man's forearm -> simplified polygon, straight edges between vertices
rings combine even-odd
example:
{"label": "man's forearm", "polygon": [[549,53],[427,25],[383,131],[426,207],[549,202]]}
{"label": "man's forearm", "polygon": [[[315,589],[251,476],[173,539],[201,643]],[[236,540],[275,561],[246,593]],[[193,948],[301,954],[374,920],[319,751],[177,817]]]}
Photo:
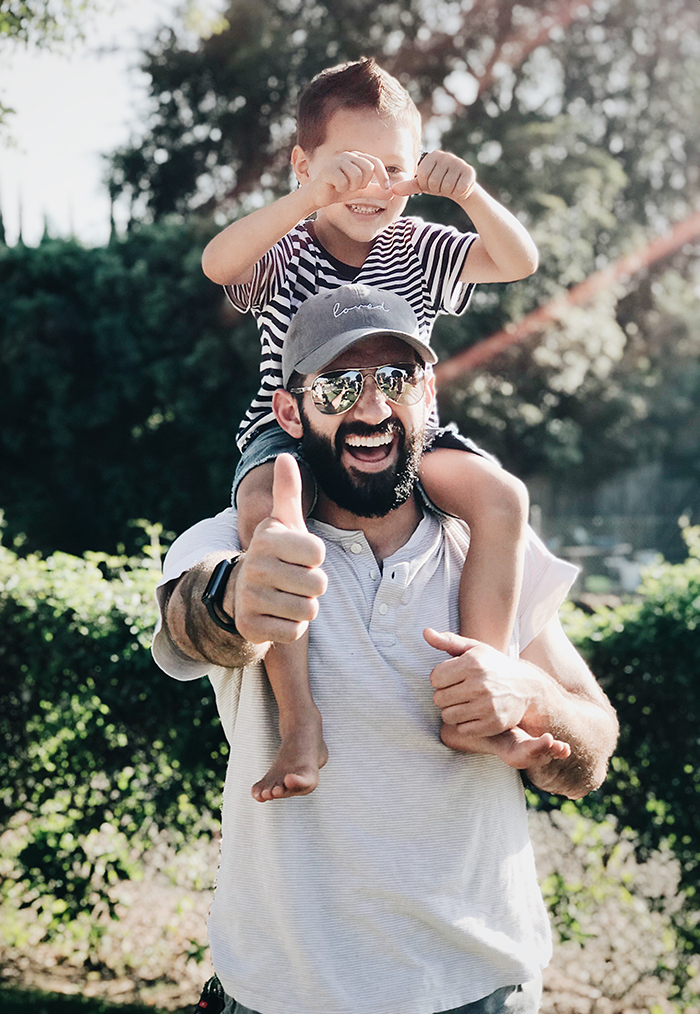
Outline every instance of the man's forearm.
{"label": "man's forearm", "polygon": [[[218,666],[237,668],[263,658],[270,643],[252,644],[240,636],[222,629],[211,620],[202,601],[202,596],[214,567],[225,555],[209,556],[200,564],[188,571],[177,581],[168,599],[164,619],[166,632],[177,649],[187,657],[196,661],[206,661]],[[235,567],[228,582],[235,582],[238,576]],[[234,595],[227,595],[231,601]]]}
{"label": "man's forearm", "polygon": [[550,759],[527,769],[526,773],[535,786],[543,790],[573,798],[580,798],[600,786],[606,777],[608,762],[617,741],[618,725],[614,710],[603,694],[588,698],[579,692],[573,692],[560,685],[547,673],[540,669],[538,673],[541,689],[537,705],[521,723],[523,729],[534,736],[549,732],[557,739],[569,743],[571,755],[564,760]]}

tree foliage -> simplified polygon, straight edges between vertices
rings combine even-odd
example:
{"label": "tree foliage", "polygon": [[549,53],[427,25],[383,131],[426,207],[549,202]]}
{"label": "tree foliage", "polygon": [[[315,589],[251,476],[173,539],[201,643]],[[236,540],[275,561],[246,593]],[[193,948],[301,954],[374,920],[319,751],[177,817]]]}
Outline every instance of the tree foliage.
{"label": "tree foliage", "polygon": [[[114,197],[129,202],[133,217],[146,220],[173,213],[214,213],[219,223],[288,190],[295,107],[301,89],[324,65],[371,54],[406,83],[423,113],[429,146],[441,145],[473,162],[484,185],[527,222],[541,250],[541,266],[535,277],[517,285],[480,287],[465,318],[440,321],[435,340],[443,357],[467,347],[550,300],[689,215],[697,203],[700,159],[700,122],[693,112],[700,98],[700,13],[695,0],[673,0],[661,9],[653,0],[602,1],[574,6],[563,1],[425,4],[419,0],[342,4],[327,0],[267,0],[254,6],[233,0],[226,12],[228,29],[192,47],[171,32],[159,35],[142,65],[152,80],[148,126],[136,143],[114,155],[111,184]],[[569,310],[560,323],[441,392],[442,413],[479,438],[523,477],[547,469],[587,487],[625,466],[667,455],[669,469],[695,466],[678,459],[678,439],[684,431],[690,441],[699,435],[691,403],[697,392],[697,313],[690,311],[698,249],[690,245],[645,271],[615,285],[590,305]],[[408,208],[433,219],[466,225],[449,201],[418,198]],[[674,288],[681,304],[667,297]]]}
{"label": "tree foliage", "polygon": [[[307,80],[329,62],[371,52],[407,83],[424,113],[428,144],[442,144],[474,162],[484,185],[525,219],[541,250],[541,267],[534,277],[518,284],[478,287],[467,314],[439,320],[434,339],[443,360],[528,313],[688,215],[698,196],[700,121],[690,113],[697,103],[700,39],[697,0],[672,0],[662,10],[650,0],[585,3],[450,3],[269,0],[252,6],[235,0],[226,13],[228,28],[196,43],[163,30],[144,59],[151,81],[151,110],[142,138],[114,156],[112,194],[131,203],[133,219],[128,235],[97,251],[46,239],[37,250],[0,248],[0,497],[13,536],[24,530],[33,549],[113,549],[128,536],[130,517],[147,515],[178,531],[225,503],[235,460],[234,429],[256,387],[257,339],[250,317],[222,314],[223,298],[200,274],[199,251],[223,220],[287,190],[295,101]],[[666,475],[699,478],[696,447],[700,437],[700,327],[698,247],[691,244],[566,313],[556,325],[440,390],[441,411],[525,478],[543,474],[584,491],[627,465],[662,460]],[[465,227],[450,201],[417,197],[408,210]]]}
{"label": "tree foliage", "polygon": [[1,0],[0,5],[0,44],[4,40],[14,40],[41,46],[48,45],[64,40],[68,34],[77,32],[80,20],[89,4],[86,0],[79,2],[72,0]]}
{"label": "tree foliage", "polygon": [[25,532],[30,547],[44,550],[115,549],[120,543],[134,545],[128,523],[134,516],[153,516],[177,531],[227,504],[235,461],[235,431],[257,382],[257,339],[251,321],[233,331],[222,315],[223,300],[201,272],[198,258],[209,234],[194,226],[162,226],[138,230],[102,249],[88,250],[71,241],[44,240],[38,248],[0,248],[0,503],[5,509],[10,537]]}

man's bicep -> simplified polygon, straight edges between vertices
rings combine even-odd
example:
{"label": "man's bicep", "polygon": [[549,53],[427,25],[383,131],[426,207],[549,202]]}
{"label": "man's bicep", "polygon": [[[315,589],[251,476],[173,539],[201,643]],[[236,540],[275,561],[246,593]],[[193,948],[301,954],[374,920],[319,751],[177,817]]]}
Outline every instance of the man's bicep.
{"label": "man's bicep", "polygon": [[548,674],[567,691],[609,707],[609,702],[589,668],[563,630],[558,616],[553,616],[543,629],[527,646],[521,653],[521,658],[533,664]]}

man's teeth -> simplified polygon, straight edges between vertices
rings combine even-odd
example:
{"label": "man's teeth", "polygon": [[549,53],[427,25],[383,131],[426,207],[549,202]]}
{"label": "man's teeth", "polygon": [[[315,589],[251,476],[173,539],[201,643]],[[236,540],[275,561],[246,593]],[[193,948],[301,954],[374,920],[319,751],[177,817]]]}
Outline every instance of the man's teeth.
{"label": "man's teeth", "polygon": [[372,206],[356,204],[350,204],[348,206],[352,212],[359,214],[371,215],[379,213],[383,211],[383,208],[378,206]]}
{"label": "man's teeth", "polygon": [[394,437],[389,433],[364,436],[353,434],[347,436],[346,443],[350,446],[378,447],[384,445],[390,444]]}

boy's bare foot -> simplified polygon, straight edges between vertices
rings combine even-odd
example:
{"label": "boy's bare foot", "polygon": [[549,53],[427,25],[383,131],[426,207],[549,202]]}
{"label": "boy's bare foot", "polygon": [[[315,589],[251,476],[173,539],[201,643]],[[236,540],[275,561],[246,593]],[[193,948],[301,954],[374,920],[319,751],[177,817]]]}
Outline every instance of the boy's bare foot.
{"label": "boy's bare foot", "polygon": [[495,755],[511,767],[525,769],[537,762],[546,759],[565,759],[572,753],[569,744],[555,739],[549,732],[537,737],[531,736],[518,727],[495,736],[486,738],[470,738],[460,731],[457,726],[443,725],[440,733],[443,743],[451,748],[465,752]]}
{"label": "boy's bare foot", "polygon": [[253,785],[251,792],[254,799],[261,802],[309,794],[317,787],[319,779],[319,770],[327,763],[328,753],[322,734],[322,727],[320,715],[317,719],[300,722],[282,737],[281,744],[275,760],[264,777]]}

